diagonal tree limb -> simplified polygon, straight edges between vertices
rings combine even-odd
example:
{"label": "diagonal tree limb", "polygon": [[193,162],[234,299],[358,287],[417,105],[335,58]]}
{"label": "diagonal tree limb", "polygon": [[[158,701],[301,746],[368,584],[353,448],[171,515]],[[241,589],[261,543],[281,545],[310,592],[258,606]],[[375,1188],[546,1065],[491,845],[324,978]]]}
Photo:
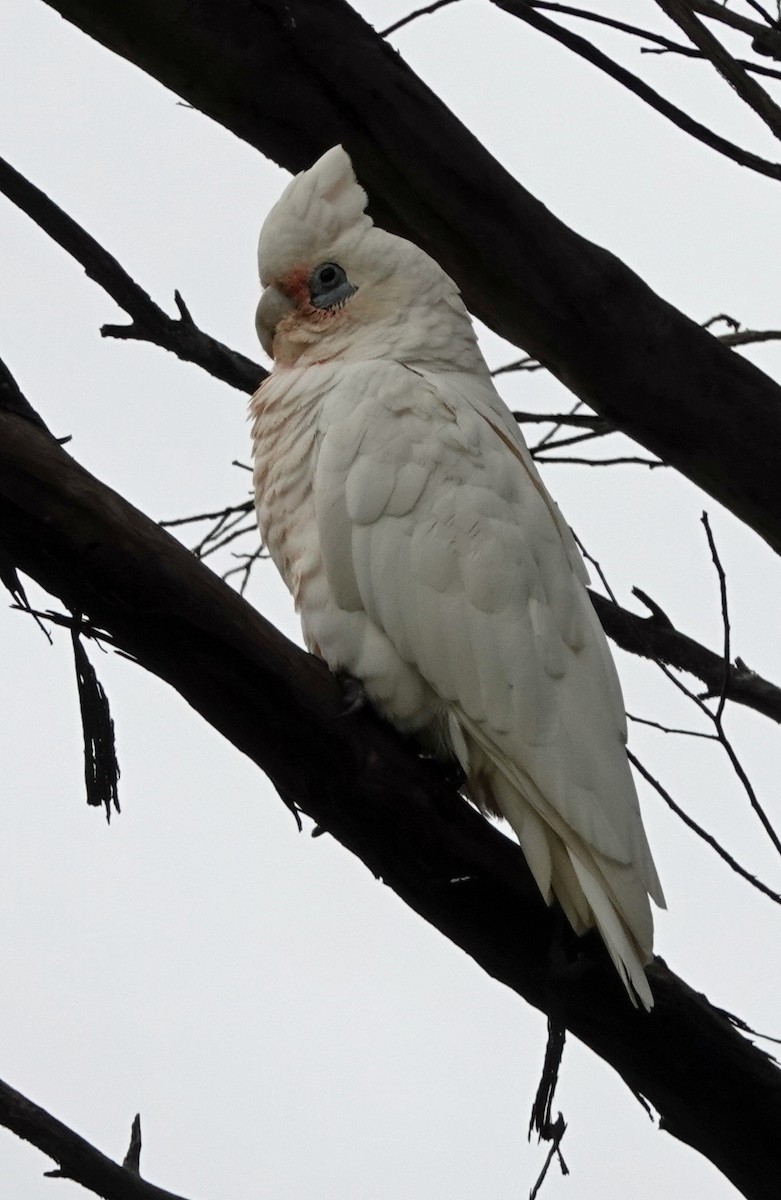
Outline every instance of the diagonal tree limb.
{"label": "diagonal tree limb", "polygon": [[269,775],[281,796],[341,842],[406,903],[475,959],[484,970],[562,1024],[615,1068],[629,1086],[658,1108],[664,1129],[703,1152],[751,1200],[775,1200],[777,1179],[781,1176],[781,1072],[768,1057],[747,1041],[727,1018],[656,959],[649,972],[657,1005],[650,1016],[630,1006],[599,939],[570,936],[561,914],[543,904],[518,848],[462,800],[443,770],[413,754],[401,738],[365,709],[345,717],[340,687],[322,663],[292,645],[164,531],[81,468],[55,440],[22,416],[0,412],[0,541],[16,566],[112,637],[116,646],[177,690],[194,709]]}
{"label": "diagonal tree limb", "polygon": [[70,1179],[106,1200],[183,1200],[183,1198],[145,1181],[133,1170],[117,1164],[56,1118],[4,1082],[0,1080],[0,1124],[24,1140],[35,1146],[58,1164],[58,1170],[46,1172],[49,1177]]}
{"label": "diagonal tree limb", "polygon": [[[683,45],[655,32],[597,13],[577,7],[546,0],[529,0],[533,7],[575,17],[623,32],[652,44],[643,46],[640,52],[654,54],[673,53],[696,59],[703,59],[707,56],[690,46]],[[776,79],[781,78],[781,71],[744,60],[735,60],[749,72],[765,75]]]}
{"label": "diagonal tree limb", "polygon": [[756,367],[730,351],[659,297],[612,255],[575,234],[511,178],[377,34],[342,0],[265,0],[192,0],[183,25],[180,0],[131,0],[109,7],[101,0],[46,0],[54,9],[287,168],[298,171],[338,141],[350,152],[378,223],[421,244],[456,279],[472,312],[553,372],[573,392],[621,430],[693,480],[781,551],[781,480],[775,448],[781,443],[781,388]]}
{"label": "diagonal tree limb", "polygon": [[[773,179],[781,179],[781,164],[763,158],[728,140],[696,120],[657,92],[638,76],[616,62],[586,39],[541,15],[534,0],[491,0],[500,8],[549,36],[601,70],[683,131],[734,162]],[[760,84],[748,79],[755,89],[761,93]]]}
{"label": "diagonal tree limb", "polygon": [[709,18],[720,22],[730,27],[753,36],[762,31],[766,31],[767,27],[755,19],[736,13],[722,0],[690,0],[690,8]]}
{"label": "diagonal tree limb", "polygon": [[132,319],[131,325],[105,325],[101,331],[103,336],[148,341],[174,353],[181,359],[195,363],[217,378],[244,391],[253,392],[267,373],[260,366],[198,329],[178,292],[174,297],[180,314],[178,318],[169,317],[99,243],[45,194],[5,161],[0,158],[0,191],[36,222],[47,234],[80,263],[89,277],[99,284]]}
{"label": "diagonal tree limb", "polygon": [[[590,590],[590,596],[606,634],[619,646],[630,653],[658,661],[694,676],[704,684],[709,695],[718,696],[724,686],[726,698],[751,708],[781,724],[781,688],[758,675],[739,660],[730,666],[726,680],[724,658],[681,632],[654,605],[650,617],[642,617],[620,606],[601,594]],[[636,589],[635,594],[647,604],[646,596]]]}
{"label": "diagonal tree limb", "polygon": [[668,17],[677,24],[749,107],[755,112],[777,138],[781,138],[781,109],[764,89],[754,80],[692,11],[690,5],[679,0],[656,0],[657,4]]}

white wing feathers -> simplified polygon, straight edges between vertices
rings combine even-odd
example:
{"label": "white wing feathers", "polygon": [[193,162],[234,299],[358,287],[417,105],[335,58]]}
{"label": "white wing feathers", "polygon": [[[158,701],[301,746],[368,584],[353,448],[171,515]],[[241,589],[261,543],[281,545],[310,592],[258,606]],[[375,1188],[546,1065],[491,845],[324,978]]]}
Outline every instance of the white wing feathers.
{"label": "white wing feathers", "polygon": [[[648,1007],[652,1001],[642,968],[651,951],[652,929],[647,892],[663,904],[624,750],[625,716],[615,670],[584,586],[585,572],[569,532],[539,478],[531,458],[490,385],[470,375],[417,372],[394,361],[343,364],[342,383],[325,397],[320,419],[321,439],[314,479],[314,501],[321,551],[333,602],[343,611],[363,610],[403,660],[417,670],[436,695],[439,735],[461,760],[473,799],[503,814],[514,828],[542,894],[550,902],[555,894],[578,932],[596,923],[621,974]],[[394,710],[392,691],[377,699],[388,717],[403,725],[408,715]]]}

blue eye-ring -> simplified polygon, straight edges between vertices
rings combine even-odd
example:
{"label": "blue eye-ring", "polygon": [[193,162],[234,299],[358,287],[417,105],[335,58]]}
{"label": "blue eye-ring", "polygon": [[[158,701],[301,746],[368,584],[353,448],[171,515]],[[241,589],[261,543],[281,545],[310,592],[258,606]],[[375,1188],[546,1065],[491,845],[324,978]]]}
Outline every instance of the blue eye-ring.
{"label": "blue eye-ring", "polygon": [[308,283],[311,303],[317,308],[328,309],[342,305],[358,289],[348,280],[345,270],[339,265],[332,262],[326,262],[317,266],[311,273]]}

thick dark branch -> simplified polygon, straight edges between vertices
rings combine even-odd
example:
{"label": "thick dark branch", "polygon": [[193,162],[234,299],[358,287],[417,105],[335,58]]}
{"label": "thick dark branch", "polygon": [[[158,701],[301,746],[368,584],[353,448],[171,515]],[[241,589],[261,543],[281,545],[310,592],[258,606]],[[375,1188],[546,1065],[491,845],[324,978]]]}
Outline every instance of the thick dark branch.
{"label": "thick dark branch", "polygon": [[[340,687],[321,662],[294,647],[169,535],[77,465],[55,440],[22,416],[0,412],[0,542],[13,563],[71,608],[110,633],[114,644],[176,689],[202,716],[269,775],[283,798],[341,841],[409,905],[476,960],[484,970],[543,1011],[554,1014],[660,1111],[664,1128],[705,1153],[750,1200],[772,1200],[781,1170],[781,1072],[716,1009],[656,960],[649,972],[656,1003],[651,1016],[631,1006],[597,936],[575,939],[557,910],[544,906],[518,848],[461,799],[440,769],[414,755],[402,739],[365,709],[345,717]],[[571,961],[566,971],[559,966],[563,952]]]}
{"label": "thick dark branch", "polygon": [[781,724],[781,688],[766,680],[740,662],[730,665],[727,677],[723,657],[678,631],[658,610],[649,617],[640,617],[592,590],[591,598],[605,632],[621,648],[631,653],[663,663],[694,676],[704,684],[709,696],[719,696],[724,687],[726,698],[751,708]]}
{"label": "thick dark branch", "polygon": [[642,445],[688,476],[781,550],[781,479],[776,451],[781,442],[781,389],[761,371],[726,348],[660,298],[618,260],[569,230],[503,170],[391,49],[343,0],[256,2],[249,0],[192,0],[183,24],[179,0],[129,0],[118,6],[98,0],[47,0],[54,8],[289,169],[299,171],[336,142],[344,143],[370,196],[372,213],[383,226],[411,238],[437,258],[458,283],[474,314],[542,363],[591,407]]}
{"label": "thick dark branch", "polygon": [[151,342],[174,353],[181,359],[195,363],[220,380],[251,394],[267,374],[260,366],[201,331],[194,323],[180,295],[175,292],[175,299],[180,315],[178,319],[169,317],[100,244],[47,196],[6,162],[0,158],[0,190],[82,266],[89,277],[99,284],[132,319],[132,324],[123,326],[105,325],[101,332],[105,336]]}
{"label": "thick dark branch", "polygon": [[0,1124],[39,1149],[58,1164],[58,1170],[46,1173],[51,1176],[72,1180],[106,1200],[184,1200],[179,1196],[146,1182],[132,1169],[115,1163],[64,1124],[5,1083],[0,1080]]}
{"label": "thick dark branch", "polygon": [[781,137],[781,110],[764,89],[741,66],[702,22],[692,13],[690,5],[679,0],[656,0],[658,5],[684,32],[734,89],[740,97],[765,123],[776,137]]}

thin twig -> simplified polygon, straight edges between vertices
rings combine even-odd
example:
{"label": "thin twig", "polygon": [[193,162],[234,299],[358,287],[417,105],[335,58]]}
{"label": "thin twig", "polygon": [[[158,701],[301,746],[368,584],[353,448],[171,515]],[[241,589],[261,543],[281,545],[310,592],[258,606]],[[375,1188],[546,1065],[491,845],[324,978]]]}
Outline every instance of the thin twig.
{"label": "thin twig", "polygon": [[634,715],[627,712],[627,719],[632,722],[654,728],[666,734],[674,734],[714,741],[718,741],[717,736],[712,733],[675,727],[667,726],[653,720]]}
{"label": "thin twig", "polygon": [[[598,577],[614,606],[619,607],[616,597],[602,568],[600,562],[591,555],[575,531],[572,530],[573,537],[577,545],[584,560],[592,566],[596,572]],[[592,593],[592,601],[594,601],[594,594]],[[599,609],[597,606],[597,612],[599,616]]]}
{"label": "thin twig", "polygon": [[493,369],[490,373],[494,378],[504,374],[516,372],[533,372],[544,369],[543,364],[528,355],[522,358],[503,365]]}
{"label": "thin twig", "polygon": [[253,569],[256,563],[270,557],[263,544],[259,544],[251,554],[233,554],[232,557],[244,561],[222,573],[223,580],[227,582],[232,577],[237,574],[241,574],[242,578],[238,590],[240,595],[244,596]]}
{"label": "thin twig", "polygon": [[657,4],[667,16],[679,26],[741,98],[767,126],[777,138],[781,138],[781,109],[769,95],[743,68],[692,11],[690,5],[682,0],[656,0]]}
{"label": "thin twig", "polygon": [[689,135],[735,162],[773,179],[781,179],[781,164],[770,161],[749,152],[712,131],[667,100],[637,76],[618,64],[584,38],[558,25],[534,10],[530,0],[491,0],[500,8],[549,36],[603,71]]}
{"label": "thin twig", "polygon": [[726,862],[730,868],[761,892],[777,903],[781,905],[781,895],[770,888],[743,867],[722,847],[718,841],[683,810],[661,784],[645,767],[633,752],[627,749],[627,755],[630,761],[638,771],[655,790],[676,815]]}
{"label": "thin twig", "polygon": [[577,444],[605,436],[610,433],[617,432],[614,428],[609,427],[606,429],[594,428],[583,433],[555,440],[550,440],[550,435],[547,435],[536,444],[528,448],[533,456],[543,449],[547,452],[553,449]]}
{"label": "thin twig", "polygon": [[[658,54],[673,53],[696,59],[703,60],[707,57],[699,50],[677,43],[662,35],[603,15],[567,5],[539,0],[530,0],[533,7],[568,15],[605,26],[641,39],[647,42],[652,42],[654,46],[645,46],[640,49],[640,54]],[[781,72],[737,58],[741,66],[753,73],[781,79]]]}
{"label": "thin twig", "polygon": [[730,672],[731,654],[731,632],[728,611],[726,576],[716,547],[707,512],[703,512],[701,520],[705,529],[713,563],[716,569],[719,581],[723,631],[723,644],[724,676],[715,717],[720,724],[725,705]]}
{"label": "thin twig", "polygon": [[[552,438],[556,436],[560,428],[560,424],[557,423],[542,437],[535,448],[538,451],[544,447]],[[576,416],[583,405],[583,401],[577,400],[569,411],[569,416]]]}
{"label": "thin twig", "polygon": [[233,513],[247,513],[251,511],[253,506],[253,501],[245,501],[238,505],[228,506],[218,511],[196,514],[190,516],[167,520],[161,520],[159,523],[162,528],[173,528],[208,520],[214,520]]}
{"label": "thin twig", "polygon": [[555,457],[536,454],[534,459],[539,463],[587,465],[591,467],[607,467],[619,465],[642,465],[652,469],[670,465],[658,459],[648,459],[637,456],[618,457],[606,459],[593,459],[570,456]]}
{"label": "thin twig", "polygon": [[245,525],[234,529],[219,540],[205,548],[200,549],[196,556],[202,560],[206,559],[245,535],[257,532],[257,526],[254,520]]}
{"label": "thin twig", "polygon": [[719,313],[701,323],[702,328],[708,330],[715,324],[723,322],[730,326],[733,332],[739,331],[742,323],[728,314],[724,313]]}
{"label": "thin twig", "polygon": [[[658,667],[675,688],[685,696],[713,723],[718,741],[727,755],[735,773],[745,792],[751,806],[775,848],[781,855],[781,842],[763,806],[759,800],[747,774],[724,728],[720,708],[715,713],[705,702],[705,697],[699,696],[672,672],[663,660],[653,655]],[[728,688],[732,669],[729,659],[725,660],[723,654],[720,659],[719,681],[716,687],[709,689],[709,694],[720,695],[722,690]],[[635,588],[634,593],[648,603],[647,597]],[[726,608],[722,607],[723,619],[726,623]],[[725,626],[725,638],[728,627],[728,621]]]}
{"label": "thin twig", "polygon": [[430,14],[457,1],[455,0],[434,0],[434,2],[428,5],[415,10],[378,33],[382,37],[387,37],[410,23],[421,16]]}

